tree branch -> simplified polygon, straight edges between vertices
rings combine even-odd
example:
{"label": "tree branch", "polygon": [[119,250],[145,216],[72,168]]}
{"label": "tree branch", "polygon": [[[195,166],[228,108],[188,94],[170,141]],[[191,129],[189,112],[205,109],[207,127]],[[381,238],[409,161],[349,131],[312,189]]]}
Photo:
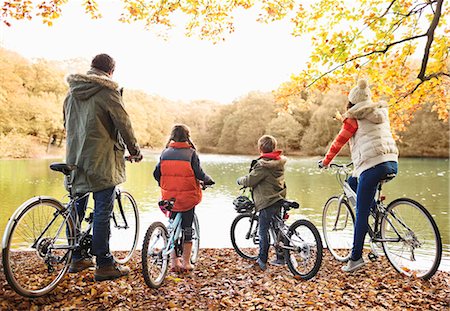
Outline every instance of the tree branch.
{"label": "tree branch", "polygon": [[436,10],[432,21],[431,22],[429,29],[427,31],[426,36],[428,37],[424,52],[424,55],[422,61],[421,69],[419,73],[418,78],[423,81],[424,81],[427,65],[429,58],[430,50],[432,43],[434,39],[434,33],[438,25],[441,15],[442,10],[443,0],[437,0]]}
{"label": "tree branch", "polygon": [[414,93],[423,83],[430,80],[434,78],[438,78],[441,76],[445,76],[449,78],[450,78],[450,74],[449,73],[441,72],[437,72],[439,73],[434,73],[424,77],[420,82],[418,82],[416,86],[410,91],[401,97],[403,98],[403,99]]}
{"label": "tree branch", "polygon": [[338,65],[326,72],[321,75],[306,86],[306,88],[310,87],[323,77],[344,66],[347,64],[352,62],[358,59],[367,57],[374,54],[383,54],[387,52],[389,48],[390,48],[395,45],[410,41],[427,36],[427,33],[419,35],[418,35],[411,37],[405,38],[401,40],[393,42],[387,45],[384,49],[380,50],[375,50],[368,53],[356,56]]}

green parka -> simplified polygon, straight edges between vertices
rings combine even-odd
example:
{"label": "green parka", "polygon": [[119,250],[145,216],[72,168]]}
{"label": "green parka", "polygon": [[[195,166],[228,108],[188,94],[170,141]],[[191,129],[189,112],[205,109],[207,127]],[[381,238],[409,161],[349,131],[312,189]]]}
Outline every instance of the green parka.
{"label": "green parka", "polygon": [[287,160],[286,157],[281,156],[280,160],[262,158],[258,159],[254,165],[253,164],[249,174],[238,179],[237,183],[243,186],[252,188],[252,194],[256,209],[258,211],[270,206],[281,199],[285,199],[286,195],[286,188],[284,174],[284,167]]}
{"label": "green parka", "polygon": [[124,151],[126,147],[131,155],[138,155],[140,151],[133,131],[129,117],[124,108],[121,95],[118,89],[118,84],[109,78],[108,74],[96,69],[91,69],[86,75],[80,74],[69,75],[66,79],[69,85],[69,91],[64,102],[64,124],[66,131],[66,163],[78,165],[71,177],[73,184],[72,193],[97,192],[117,185],[126,181]]}

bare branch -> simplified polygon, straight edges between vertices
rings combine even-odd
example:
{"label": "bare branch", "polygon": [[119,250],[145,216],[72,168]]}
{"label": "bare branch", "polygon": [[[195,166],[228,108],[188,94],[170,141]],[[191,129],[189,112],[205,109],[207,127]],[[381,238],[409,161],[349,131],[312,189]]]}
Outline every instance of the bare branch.
{"label": "bare branch", "polygon": [[347,64],[359,59],[367,57],[371,55],[378,54],[383,54],[387,52],[392,46],[403,43],[409,41],[410,41],[427,36],[426,32],[425,34],[417,35],[412,37],[404,38],[404,39],[387,44],[385,48],[381,50],[375,50],[368,53],[356,56],[338,65],[326,72],[321,75],[306,86],[306,89],[314,84],[319,80],[325,76],[346,65]]}
{"label": "bare branch", "polygon": [[434,33],[438,25],[441,15],[442,10],[443,0],[437,0],[436,10],[432,21],[428,30],[427,31],[426,36],[428,37],[424,52],[424,55],[422,61],[421,69],[419,73],[418,78],[423,81],[425,77],[426,70],[429,57],[430,51],[431,46],[434,39]]}
{"label": "bare branch", "polygon": [[441,72],[437,72],[439,73],[434,73],[427,76],[422,79],[421,80],[421,81],[417,83],[415,87],[410,91],[401,97],[403,98],[403,99],[409,96],[415,92],[423,83],[430,80],[434,78],[438,78],[441,76],[445,76],[449,78],[450,78],[450,74],[449,73]]}

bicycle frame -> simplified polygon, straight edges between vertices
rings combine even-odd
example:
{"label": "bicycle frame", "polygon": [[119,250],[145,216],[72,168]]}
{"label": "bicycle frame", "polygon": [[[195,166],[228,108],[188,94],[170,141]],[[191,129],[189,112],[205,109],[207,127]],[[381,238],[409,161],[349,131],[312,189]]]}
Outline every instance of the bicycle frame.
{"label": "bicycle frame", "polygon": [[181,213],[177,213],[177,214],[173,220],[171,218],[169,221],[168,230],[169,234],[169,238],[168,243],[166,247],[163,251],[163,256],[165,257],[169,256],[172,251],[174,250],[175,246],[175,240],[180,236],[181,232],[181,223],[182,215]]}
{"label": "bicycle frame", "polygon": [[[399,242],[403,240],[399,232],[387,216],[388,212],[383,202],[384,198],[382,195],[382,185],[387,181],[381,181],[378,185],[375,199],[376,197],[374,210],[371,211],[369,216],[374,217],[374,227],[368,226],[368,233],[373,242]],[[341,166],[341,165],[332,164],[331,167],[336,167],[337,169],[336,177],[344,192],[339,196],[338,203],[338,208],[337,215],[333,230],[338,230],[337,227],[338,220],[341,212],[341,203],[344,199],[349,203],[353,210],[355,209],[356,205],[349,197],[354,194],[356,199],[356,195],[347,182],[350,172],[349,168],[350,164]],[[382,239],[379,235],[381,222],[384,217],[388,223],[389,223],[399,238]],[[393,217],[405,228],[411,233],[414,233],[406,224],[396,217],[395,213],[389,212],[389,214]],[[348,221],[348,215],[346,215],[346,220],[344,226],[345,227]],[[351,195],[349,196],[349,191],[351,191]]]}

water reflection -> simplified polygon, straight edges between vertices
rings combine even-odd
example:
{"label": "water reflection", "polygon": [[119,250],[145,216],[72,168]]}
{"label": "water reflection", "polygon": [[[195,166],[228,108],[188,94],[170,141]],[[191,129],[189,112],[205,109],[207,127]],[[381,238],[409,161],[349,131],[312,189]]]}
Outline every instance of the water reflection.
{"label": "water reflection", "polygon": [[[201,154],[200,157],[203,168],[217,181],[215,187],[204,192],[203,201],[196,209],[201,224],[201,247],[231,247],[230,232],[231,223],[236,215],[231,202],[239,193],[239,187],[236,183],[237,178],[247,173],[252,156],[213,155]],[[437,223],[442,235],[447,266],[450,266],[448,259],[450,255],[449,220],[449,164],[448,159],[400,159],[398,177],[384,186],[387,202],[399,197],[409,197],[420,202],[430,211]],[[48,169],[49,164],[57,160],[0,160],[0,192],[2,196],[2,207],[0,211],[0,234],[3,235],[3,231],[9,217],[18,206],[29,198],[40,194],[62,199],[65,194],[61,175]],[[321,230],[322,207],[330,196],[337,194],[340,190],[333,174],[327,171],[321,171],[316,168],[317,158],[289,157],[286,169],[286,179],[288,190],[288,198],[299,202],[302,208],[291,212],[289,223],[301,218],[308,218]],[[139,249],[145,231],[149,224],[156,220],[165,221],[163,214],[158,209],[156,204],[159,199],[160,191],[152,175],[154,167],[160,154],[148,154],[143,163],[127,163],[127,182],[121,186],[131,192],[137,201],[141,214],[141,227]]]}

